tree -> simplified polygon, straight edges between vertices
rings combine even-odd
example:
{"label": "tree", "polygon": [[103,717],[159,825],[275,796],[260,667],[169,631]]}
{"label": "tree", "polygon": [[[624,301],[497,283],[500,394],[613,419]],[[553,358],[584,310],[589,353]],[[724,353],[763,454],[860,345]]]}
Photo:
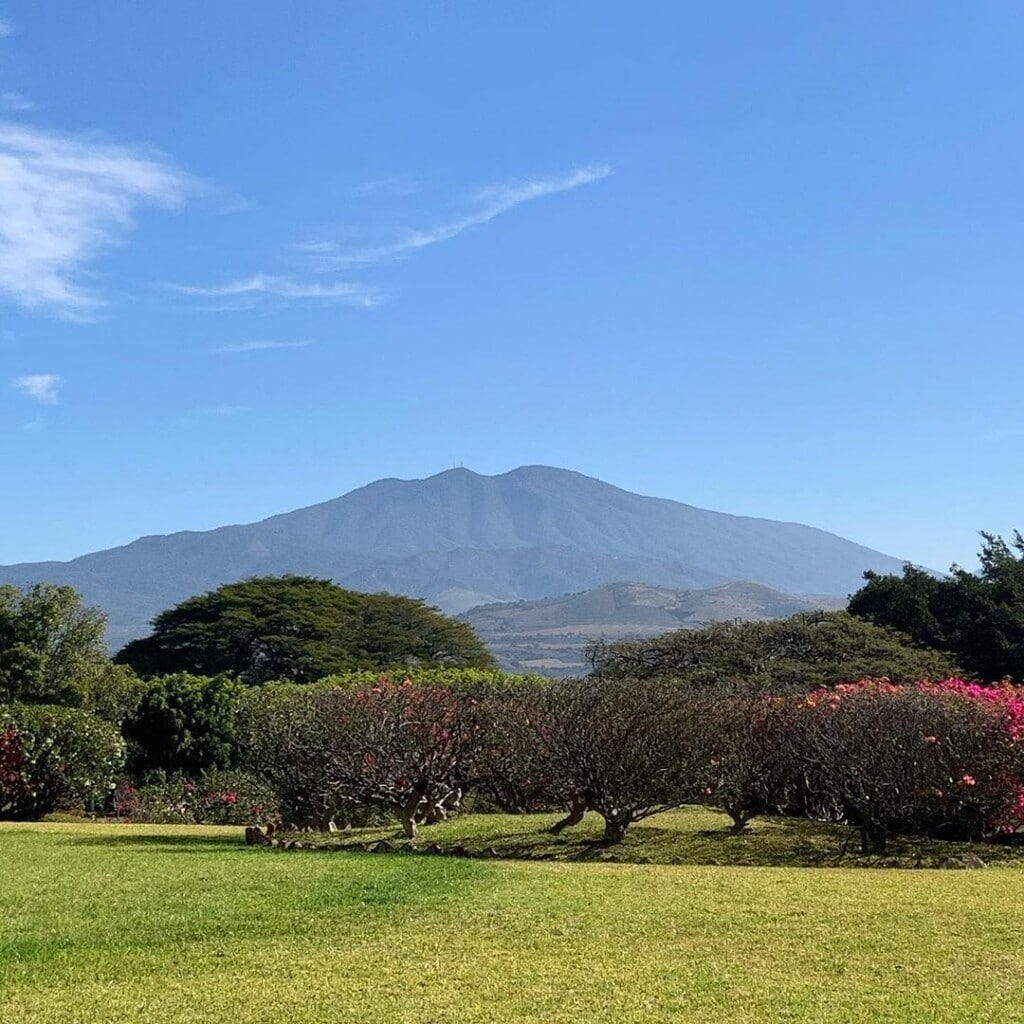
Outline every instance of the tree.
{"label": "tree", "polygon": [[417,599],[387,594],[366,594],[343,589],[328,580],[288,575],[247,579],[189,599],[155,617],[151,636],[129,643],[116,657],[144,676],[182,672],[210,676],[228,673],[253,686],[270,680],[313,681],[332,674],[361,669],[411,665],[433,665],[459,667],[493,667],[493,659],[469,625],[449,618]]}
{"label": "tree", "polygon": [[71,587],[40,583],[23,590],[11,585],[0,585],[0,703],[12,702],[88,706],[91,693],[104,690],[104,676],[112,670],[104,640],[106,617],[98,608],[84,605],[79,594]]}
{"label": "tree", "polygon": [[209,678],[180,673],[152,679],[146,683],[137,707],[124,724],[122,732],[129,746],[129,771],[135,777],[151,772],[195,776],[208,771],[232,766],[235,753],[235,735],[237,711],[242,687],[238,682],[224,676]]}
{"label": "tree", "polygon": [[536,726],[547,748],[547,776],[556,782],[555,799],[568,792],[574,795],[571,814],[551,828],[554,833],[581,821],[585,810],[595,810],[605,821],[603,841],[608,846],[622,841],[629,825],[648,816],[695,799],[706,787],[705,772],[709,762],[706,731],[699,726],[704,714],[703,702],[678,684],[657,680],[591,678],[565,681],[547,691],[546,709]]}
{"label": "tree", "polygon": [[1001,704],[975,699],[969,693],[940,687],[903,687],[867,682],[809,694],[798,722],[795,746],[806,786],[818,809],[855,825],[860,831],[862,853],[885,854],[889,834],[896,831],[920,835],[944,823],[973,819],[979,832],[997,827],[1020,798],[1020,747]]}
{"label": "tree", "polygon": [[945,678],[956,673],[956,664],[944,654],[915,647],[908,638],[887,628],[864,621],[844,612],[818,612],[765,622],[717,623],[702,629],[670,632],[651,639],[593,645],[588,653],[596,675],[619,678],[679,678],[694,686],[736,686],[769,692],[799,691],[867,677],[887,677],[895,681]]}
{"label": "tree", "polygon": [[979,553],[980,573],[971,573],[954,564],[948,577],[938,578],[907,564],[901,576],[865,573],[866,585],[850,598],[850,613],[872,623],[901,630],[916,643],[944,650],[974,677],[990,682],[1006,677],[1024,681],[1024,537],[1016,531],[1011,542],[993,534],[981,532],[983,544]]}

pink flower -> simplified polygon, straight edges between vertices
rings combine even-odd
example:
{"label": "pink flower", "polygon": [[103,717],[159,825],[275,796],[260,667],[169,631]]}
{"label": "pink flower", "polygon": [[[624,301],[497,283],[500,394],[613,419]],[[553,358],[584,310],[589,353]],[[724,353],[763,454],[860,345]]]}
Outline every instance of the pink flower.
{"label": "pink flower", "polygon": [[961,785],[970,787],[976,785],[976,779],[972,775],[966,774],[962,776],[960,781]]}

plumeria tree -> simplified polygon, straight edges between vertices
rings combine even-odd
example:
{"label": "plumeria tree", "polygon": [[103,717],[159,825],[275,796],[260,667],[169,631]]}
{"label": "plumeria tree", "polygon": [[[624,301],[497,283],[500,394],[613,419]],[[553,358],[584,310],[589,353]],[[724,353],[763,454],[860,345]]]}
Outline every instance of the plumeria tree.
{"label": "plumeria tree", "polygon": [[865,682],[812,693],[805,699],[796,733],[808,787],[821,808],[829,808],[859,828],[863,853],[885,853],[891,831],[933,831],[945,825],[972,819],[976,833],[1009,825],[1020,788],[1020,751],[1003,709],[996,703],[979,700],[955,687],[927,685],[905,687],[882,683]]}
{"label": "plumeria tree", "polygon": [[407,837],[414,838],[418,824],[439,820],[458,808],[465,787],[473,776],[475,759],[481,745],[481,732],[475,711],[478,702],[469,697],[461,699],[448,688],[416,685],[409,680],[395,684],[383,677],[376,685],[352,691],[331,690],[318,699],[318,712],[329,728],[327,776],[330,787],[345,801],[384,808],[396,814]]}
{"label": "plumeria tree", "polygon": [[724,809],[733,821],[732,832],[737,834],[744,831],[749,821],[758,814],[777,813],[792,801],[800,776],[799,757],[794,745],[797,702],[793,697],[756,694],[729,693],[708,702],[705,715],[700,724],[707,732],[709,752],[707,799]]}
{"label": "plumeria tree", "polygon": [[581,820],[585,809],[597,812],[605,821],[603,841],[609,845],[621,842],[630,824],[658,812],[695,799],[706,788],[707,732],[699,727],[706,698],[669,680],[589,679],[565,682],[550,690],[541,735],[547,747],[551,776],[556,782],[556,797],[568,792],[575,796],[571,814],[552,828],[556,832]]}

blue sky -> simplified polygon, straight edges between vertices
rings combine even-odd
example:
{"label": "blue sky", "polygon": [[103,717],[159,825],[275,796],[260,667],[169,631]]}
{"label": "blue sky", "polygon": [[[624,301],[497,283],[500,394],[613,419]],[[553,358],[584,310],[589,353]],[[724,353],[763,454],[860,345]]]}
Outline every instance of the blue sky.
{"label": "blue sky", "polygon": [[1024,309],[1020,300],[1024,252],[1024,9],[1012,4],[467,4],[18,2],[0,3],[0,463],[6,488],[0,562],[65,558],[147,534],[249,521],[335,496],[382,476],[423,477],[459,464],[489,474],[534,462],[569,467],[631,489],[715,509],[806,522],[933,567],[974,563],[978,531],[1024,527]]}

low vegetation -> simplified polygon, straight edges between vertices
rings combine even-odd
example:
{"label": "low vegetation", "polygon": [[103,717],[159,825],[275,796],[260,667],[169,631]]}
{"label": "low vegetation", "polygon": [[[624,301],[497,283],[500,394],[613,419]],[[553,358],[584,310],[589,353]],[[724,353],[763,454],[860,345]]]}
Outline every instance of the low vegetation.
{"label": "low vegetation", "polygon": [[[996,865],[984,871],[728,868],[714,862],[763,864],[766,848],[783,864],[823,827],[806,822],[757,822],[749,836],[728,837],[723,815],[688,809],[640,822],[619,848],[588,847],[602,857],[631,851],[657,861],[682,857],[686,864],[615,864],[580,858],[529,862],[450,857],[268,851],[242,845],[236,829],[88,824],[0,825],[0,999],[5,1024],[136,1024],[317,1022],[328,1019],[374,1024],[381,1021],[576,1024],[580,1021],[752,1024],[961,1024],[966,1021],[1013,1021],[1020,1017],[1020,870]],[[438,824],[443,843],[476,841],[468,834],[491,823],[488,815]],[[570,843],[544,832],[542,819],[520,816],[495,825],[522,829],[522,842]],[[819,843],[821,850],[838,848],[829,825]],[[587,818],[582,830],[597,837],[602,825]]]}

